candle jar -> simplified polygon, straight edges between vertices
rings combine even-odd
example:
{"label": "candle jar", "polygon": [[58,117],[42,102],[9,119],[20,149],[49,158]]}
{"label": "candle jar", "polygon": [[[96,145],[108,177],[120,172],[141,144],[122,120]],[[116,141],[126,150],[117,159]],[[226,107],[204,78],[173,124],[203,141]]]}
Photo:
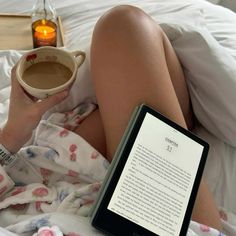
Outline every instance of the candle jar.
{"label": "candle jar", "polygon": [[37,0],[33,8],[32,13],[32,32],[33,44],[34,48],[37,48],[43,46],[52,46],[56,47],[57,45],[57,33],[56,14],[55,10],[52,6],[50,0]]}
{"label": "candle jar", "polygon": [[57,45],[57,26],[53,21],[42,19],[44,20],[39,20],[35,22],[32,23],[32,28],[33,42],[34,48],[37,48],[43,46],[52,46],[56,47]]}

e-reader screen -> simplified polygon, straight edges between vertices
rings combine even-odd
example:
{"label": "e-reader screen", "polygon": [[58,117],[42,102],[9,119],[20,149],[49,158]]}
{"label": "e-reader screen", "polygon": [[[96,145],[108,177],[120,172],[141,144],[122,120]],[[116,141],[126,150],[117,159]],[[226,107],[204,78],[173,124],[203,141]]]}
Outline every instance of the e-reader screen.
{"label": "e-reader screen", "polygon": [[[116,181],[112,183],[112,191],[109,190],[105,206],[106,210],[124,219],[124,221],[133,223],[150,232],[154,235],[167,236],[172,236],[181,235],[181,232],[186,231],[188,228],[183,226],[185,221],[188,225],[193,205],[203,168],[200,171],[199,177],[197,178],[201,161],[205,163],[203,155],[206,152],[207,144],[196,137],[191,133],[183,129],[174,123],[154,112],[150,112],[149,108],[145,108],[140,119],[139,126],[129,150],[123,162],[125,162],[121,169]],[[197,186],[194,192],[194,184]],[[140,234],[144,236],[149,234]]]}

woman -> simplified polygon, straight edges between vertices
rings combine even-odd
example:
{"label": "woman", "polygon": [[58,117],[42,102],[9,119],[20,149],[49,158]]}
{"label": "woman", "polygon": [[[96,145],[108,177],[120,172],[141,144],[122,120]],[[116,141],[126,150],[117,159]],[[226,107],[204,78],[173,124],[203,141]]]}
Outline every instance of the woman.
{"label": "woman", "polygon": [[[75,131],[91,144],[111,161],[120,140],[129,120],[134,107],[143,102],[153,107],[157,110],[183,127],[190,129],[193,127],[193,115],[191,109],[191,104],[183,72],[179,61],[167,37],[159,26],[147,15],[140,9],[130,6],[120,6],[112,9],[100,18],[95,27],[92,40],[91,51],[91,72],[96,94],[99,109],[95,110]],[[63,92],[37,103],[30,99],[23,91],[15,79],[14,70],[12,76],[12,87],[8,121],[1,133],[0,142],[6,149],[14,153],[18,151],[22,146],[30,137],[34,128],[36,127],[42,116],[47,110],[63,100],[67,95],[67,91]],[[212,196],[204,182],[202,180],[193,213],[192,219],[196,221],[210,226],[217,229],[221,230],[220,218]]]}

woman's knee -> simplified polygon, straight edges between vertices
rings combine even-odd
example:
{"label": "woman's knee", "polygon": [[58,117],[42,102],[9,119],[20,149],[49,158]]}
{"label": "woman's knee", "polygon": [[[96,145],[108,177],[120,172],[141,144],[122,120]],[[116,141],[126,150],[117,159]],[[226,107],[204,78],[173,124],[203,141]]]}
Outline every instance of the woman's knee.
{"label": "woman's knee", "polygon": [[120,5],[122,6],[117,6],[113,8],[107,12],[100,18],[95,27],[93,37],[97,40],[101,39],[106,41],[113,40],[127,40],[132,42],[135,38],[136,39],[144,37],[148,40],[153,36],[163,38],[163,32],[158,24],[152,20],[153,19],[142,10],[136,7],[128,5]]}

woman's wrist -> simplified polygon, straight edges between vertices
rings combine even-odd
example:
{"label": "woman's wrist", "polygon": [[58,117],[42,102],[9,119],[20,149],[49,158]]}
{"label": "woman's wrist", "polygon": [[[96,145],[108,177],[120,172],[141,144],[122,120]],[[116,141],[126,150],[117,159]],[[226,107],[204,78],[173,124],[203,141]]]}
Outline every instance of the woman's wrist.
{"label": "woman's wrist", "polygon": [[14,130],[10,130],[12,129],[6,125],[6,126],[1,129],[0,132],[0,142],[9,152],[13,154],[18,152],[22,145],[19,141],[15,136]]}

